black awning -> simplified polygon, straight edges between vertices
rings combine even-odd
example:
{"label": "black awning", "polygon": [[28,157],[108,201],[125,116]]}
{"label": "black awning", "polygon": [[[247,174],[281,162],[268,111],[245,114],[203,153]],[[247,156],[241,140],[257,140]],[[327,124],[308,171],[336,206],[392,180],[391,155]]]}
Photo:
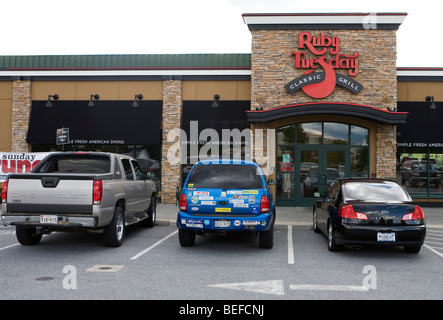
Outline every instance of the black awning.
{"label": "black awning", "polygon": [[221,140],[223,133],[223,129],[237,129],[241,131],[249,127],[248,119],[247,119],[245,111],[250,110],[250,101],[234,101],[220,100],[219,107],[216,108],[212,107],[213,101],[184,101],[183,105],[182,128],[187,136],[187,140],[190,141],[197,139],[198,141],[198,136],[193,137],[191,130],[191,123],[197,126],[196,130],[199,135],[204,129],[212,129],[216,131]]}
{"label": "black awning", "polygon": [[436,108],[431,110],[430,103],[424,101],[422,102],[398,102],[398,110],[401,111],[408,112],[409,116],[406,123],[397,126],[397,142],[398,146],[425,147],[433,147],[431,146],[443,147],[443,127],[442,123],[443,117],[443,103],[439,102],[435,102]]}
{"label": "black awning", "polygon": [[247,115],[249,123],[259,123],[268,122],[293,116],[312,115],[326,115],[341,115],[350,116],[373,121],[378,123],[387,124],[395,124],[406,123],[407,112],[393,112],[375,108],[370,106],[342,103],[324,102],[326,103],[315,103],[297,104],[278,107],[266,110],[256,111],[247,111]]}
{"label": "black awning", "polygon": [[95,106],[91,107],[88,106],[89,101],[54,101],[52,107],[46,107],[46,101],[33,101],[27,140],[31,144],[56,144],[56,129],[64,127],[69,129],[70,139],[73,144],[122,144],[131,145],[135,144],[148,145],[161,145],[161,133],[160,129],[162,116],[162,101],[142,101],[139,107],[132,107],[132,101],[97,101]]}

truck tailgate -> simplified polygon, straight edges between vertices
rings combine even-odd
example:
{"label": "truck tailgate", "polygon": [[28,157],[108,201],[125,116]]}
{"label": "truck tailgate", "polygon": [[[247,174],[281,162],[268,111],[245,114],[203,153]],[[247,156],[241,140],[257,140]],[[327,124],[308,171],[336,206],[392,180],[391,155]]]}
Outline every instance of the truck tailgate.
{"label": "truck tailgate", "polygon": [[92,214],[93,181],[93,177],[89,176],[38,174],[29,174],[25,175],[15,175],[10,177],[8,185],[7,202],[7,213],[63,213]]}

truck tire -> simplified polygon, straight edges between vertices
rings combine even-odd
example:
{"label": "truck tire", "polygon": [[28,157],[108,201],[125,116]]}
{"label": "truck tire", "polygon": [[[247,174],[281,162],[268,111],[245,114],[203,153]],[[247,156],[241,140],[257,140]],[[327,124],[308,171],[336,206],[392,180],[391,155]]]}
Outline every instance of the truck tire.
{"label": "truck tire", "polygon": [[194,232],[190,230],[184,229],[179,228],[179,241],[181,246],[184,247],[190,247],[194,246],[195,242],[195,238],[196,236]]}
{"label": "truck tire", "polygon": [[104,242],[106,246],[111,247],[120,247],[123,242],[124,237],[125,233],[125,227],[124,210],[121,206],[116,206],[113,218],[111,222],[105,229],[103,235]]}
{"label": "truck tire", "polygon": [[35,245],[39,243],[42,237],[42,233],[38,234],[35,227],[33,228],[18,226],[16,226],[16,237],[20,244],[25,245]]}
{"label": "truck tire", "polygon": [[147,212],[148,216],[148,217],[141,222],[142,226],[146,227],[151,228],[154,226],[156,219],[156,213],[157,215],[156,206],[156,198],[153,194],[153,196],[151,196],[151,201],[150,206]]}
{"label": "truck tire", "polygon": [[271,249],[273,246],[273,227],[272,229],[265,231],[260,232],[259,237],[259,247],[262,248],[267,249]]}

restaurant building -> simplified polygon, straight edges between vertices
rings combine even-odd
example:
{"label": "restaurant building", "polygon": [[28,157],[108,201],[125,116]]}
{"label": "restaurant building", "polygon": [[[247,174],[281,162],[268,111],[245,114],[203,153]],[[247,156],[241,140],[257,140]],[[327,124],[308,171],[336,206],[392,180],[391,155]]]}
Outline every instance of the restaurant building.
{"label": "restaurant building", "polygon": [[[415,199],[430,205],[443,204],[442,178],[443,168],[443,136],[439,122],[443,117],[443,68],[399,68],[396,64],[396,32],[407,15],[403,13],[351,14],[317,14],[244,14],[243,18],[252,35],[251,54],[90,55],[54,56],[0,56],[0,132],[0,151],[20,153],[60,150],[97,150],[131,154],[140,160],[145,169],[156,175],[163,203],[176,203],[176,191],[192,164],[200,157],[214,156],[250,158],[256,160],[277,183],[273,189],[278,206],[312,206],[314,192],[323,191],[332,179],[340,177],[369,177],[392,178],[403,184]],[[61,128],[69,129],[69,144],[57,144],[56,131]],[[2,161],[2,172],[13,170],[11,162]]]}

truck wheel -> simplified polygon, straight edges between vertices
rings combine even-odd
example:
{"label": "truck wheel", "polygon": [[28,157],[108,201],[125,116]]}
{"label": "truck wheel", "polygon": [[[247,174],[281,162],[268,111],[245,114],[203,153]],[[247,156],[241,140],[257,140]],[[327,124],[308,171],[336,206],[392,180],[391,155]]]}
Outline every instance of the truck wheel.
{"label": "truck wheel", "polygon": [[259,246],[260,248],[271,249],[273,246],[273,227],[271,230],[265,231],[260,232],[259,239]]}
{"label": "truck wheel", "polygon": [[16,226],[16,237],[20,244],[25,245],[35,245],[39,243],[42,237],[42,234],[37,234],[35,226],[34,228],[30,228],[26,227]]}
{"label": "truck wheel", "polygon": [[184,247],[190,247],[194,246],[195,242],[195,234],[193,231],[179,228],[179,241],[181,246]]}
{"label": "truck wheel", "polygon": [[104,240],[105,245],[111,247],[118,247],[122,244],[124,237],[125,232],[124,209],[118,205],[115,209],[113,218],[111,222],[105,229],[103,234]]}
{"label": "truck wheel", "polygon": [[155,196],[151,196],[151,201],[150,206],[147,212],[148,215],[149,216],[140,223],[145,227],[146,227],[150,228],[154,226],[156,219],[156,198]]}

